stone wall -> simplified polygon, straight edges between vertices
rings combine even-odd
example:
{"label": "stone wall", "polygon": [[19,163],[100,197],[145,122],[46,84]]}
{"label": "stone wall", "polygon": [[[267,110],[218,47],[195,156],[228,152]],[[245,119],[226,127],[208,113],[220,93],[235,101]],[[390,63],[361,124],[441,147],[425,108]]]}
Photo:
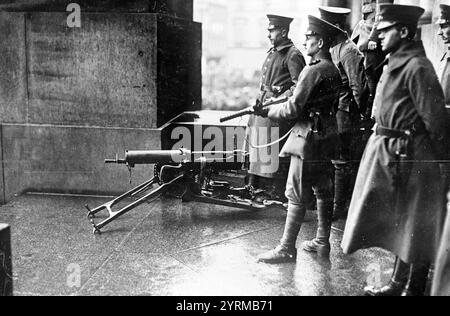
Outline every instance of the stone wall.
{"label": "stone wall", "polygon": [[84,12],[117,12],[140,13],[155,13],[168,15],[189,20],[193,19],[193,0],[0,0],[0,11],[7,11],[45,12],[65,12],[68,4],[73,3],[79,4]]}

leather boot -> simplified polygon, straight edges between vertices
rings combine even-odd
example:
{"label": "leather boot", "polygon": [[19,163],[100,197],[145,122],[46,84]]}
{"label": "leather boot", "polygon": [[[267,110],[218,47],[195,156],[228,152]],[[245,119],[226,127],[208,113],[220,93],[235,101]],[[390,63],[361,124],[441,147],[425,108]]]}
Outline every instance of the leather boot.
{"label": "leather boot", "polygon": [[427,286],[428,277],[430,266],[429,264],[412,264],[410,270],[408,282],[401,296],[414,296],[421,297],[425,295],[425,291]]}
{"label": "leather boot", "polygon": [[316,253],[321,257],[328,258],[330,253],[331,247],[329,242],[331,230],[333,209],[333,202],[330,200],[318,200],[317,203],[318,208],[317,212],[318,216],[318,227],[317,231],[316,238],[310,241],[303,242],[303,250]]}
{"label": "leather boot", "polygon": [[407,283],[410,270],[410,265],[403,262],[400,258],[396,257],[395,265],[393,274],[389,283],[385,286],[381,288],[377,289],[372,286],[364,288],[365,296],[381,297],[386,296],[401,296],[404,290]]}
{"label": "leather boot", "polygon": [[287,249],[280,245],[273,250],[267,252],[263,254],[258,257],[257,262],[261,263],[274,264],[279,264],[284,263],[295,262],[296,260],[297,255],[297,251],[295,248],[289,249]]}
{"label": "leather boot", "polygon": [[284,232],[279,246],[273,250],[265,253],[258,257],[257,262],[263,263],[274,264],[284,263],[291,262],[295,262],[297,255],[297,251],[295,247],[297,238],[306,213],[306,209],[304,205],[299,205],[289,204],[288,209],[285,226]]}
{"label": "leather boot", "polygon": [[333,221],[345,218],[347,213],[346,206],[346,198],[348,177],[346,168],[345,164],[335,164],[335,191],[334,200]]}

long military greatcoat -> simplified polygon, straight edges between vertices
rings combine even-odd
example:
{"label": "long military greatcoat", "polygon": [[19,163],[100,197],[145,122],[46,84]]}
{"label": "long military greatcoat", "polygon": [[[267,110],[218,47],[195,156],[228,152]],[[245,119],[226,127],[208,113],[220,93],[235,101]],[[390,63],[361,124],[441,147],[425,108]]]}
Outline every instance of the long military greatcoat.
{"label": "long military greatcoat", "polygon": [[[396,151],[401,147],[401,140],[375,134],[371,136],[362,159],[352,199],[342,244],[343,251],[348,254],[364,248],[378,247],[391,251],[407,263],[434,261],[444,220],[444,193],[437,159],[443,159],[439,155],[445,131],[446,122],[443,92],[431,63],[426,57],[422,42],[410,42],[404,45],[390,57],[379,84],[375,101],[377,125],[391,129],[406,130],[416,129],[418,133],[412,141],[407,171],[399,167]],[[403,182],[401,186],[397,185],[399,173]]]}
{"label": "long military greatcoat", "polygon": [[[434,276],[433,287],[432,294],[436,296],[450,296],[450,208],[446,211],[448,212],[440,247],[437,258]],[[447,106],[447,114],[450,118],[450,51],[443,57],[440,72],[441,83],[443,87]],[[449,164],[443,164],[443,172],[447,172],[447,178],[450,168]],[[450,192],[448,195],[448,199],[450,199]],[[450,120],[448,120],[448,121],[450,125]]]}
{"label": "long military greatcoat", "polygon": [[432,294],[434,296],[450,296],[450,210],[449,208],[443,236],[437,259],[436,264],[434,275]]}
{"label": "long military greatcoat", "polygon": [[[286,40],[285,43],[271,49],[268,53],[262,69],[262,75],[260,85],[260,93],[259,100],[264,103],[267,99],[284,95],[290,97],[298,81],[298,77],[305,66],[305,61],[303,56],[299,50],[295,47],[291,40]],[[248,123],[247,138],[250,143],[257,146],[265,145],[277,140],[287,132],[287,122],[280,124],[269,119],[256,116],[251,116]],[[249,173],[268,178],[274,178],[278,174],[267,172],[267,163],[265,164],[258,159],[260,150],[253,148],[247,144],[246,150],[250,151],[250,157],[251,161]],[[273,148],[267,149],[260,149],[265,152],[260,155],[266,157],[268,155],[264,153],[270,152]]]}

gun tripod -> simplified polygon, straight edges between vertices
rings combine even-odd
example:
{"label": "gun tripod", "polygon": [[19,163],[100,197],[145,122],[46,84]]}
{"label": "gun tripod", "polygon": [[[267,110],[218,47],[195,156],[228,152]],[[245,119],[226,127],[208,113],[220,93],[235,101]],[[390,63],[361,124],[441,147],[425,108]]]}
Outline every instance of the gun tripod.
{"label": "gun tripod", "polygon": [[[266,208],[266,205],[253,202],[252,200],[255,194],[254,190],[250,187],[238,188],[233,188],[226,182],[221,182],[213,181],[211,177],[216,168],[205,168],[205,164],[200,165],[193,163],[184,163],[179,165],[156,165],[155,170],[155,175],[151,180],[147,181],[118,197],[92,210],[86,205],[88,212],[87,216],[93,227],[93,234],[101,234],[101,230],[108,224],[142,204],[150,201],[173,191],[174,188],[181,188],[182,195],[178,197],[184,202],[189,202],[193,201],[255,211]],[[131,198],[138,198],[138,199],[117,210],[113,210],[119,203]],[[106,210],[108,217],[99,223],[95,221],[97,214]]]}

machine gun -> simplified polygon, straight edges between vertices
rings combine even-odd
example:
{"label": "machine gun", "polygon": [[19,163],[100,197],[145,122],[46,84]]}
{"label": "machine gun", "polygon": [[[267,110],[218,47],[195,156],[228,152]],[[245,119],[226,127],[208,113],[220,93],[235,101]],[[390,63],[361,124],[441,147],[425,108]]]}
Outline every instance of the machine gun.
{"label": "machine gun", "polygon": [[[167,193],[175,191],[181,191],[180,197],[183,202],[194,201],[251,210],[261,210],[267,206],[253,202],[254,198],[257,193],[251,186],[240,188],[234,188],[226,181],[215,181],[211,178],[221,172],[242,170],[248,153],[239,150],[219,152],[193,152],[183,149],[179,150],[157,151],[127,151],[124,159],[106,159],[105,164],[125,164],[131,170],[135,165],[146,164],[154,165],[154,177],[120,196],[92,210],[87,206],[89,219],[93,227],[94,234],[100,234],[103,227],[140,205]],[[116,211],[112,207],[129,198],[137,198],[137,200]],[[95,223],[96,215],[105,209],[108,213],[108,218],[99,223]],[[211,155],[224,158],[207,159]]]}

